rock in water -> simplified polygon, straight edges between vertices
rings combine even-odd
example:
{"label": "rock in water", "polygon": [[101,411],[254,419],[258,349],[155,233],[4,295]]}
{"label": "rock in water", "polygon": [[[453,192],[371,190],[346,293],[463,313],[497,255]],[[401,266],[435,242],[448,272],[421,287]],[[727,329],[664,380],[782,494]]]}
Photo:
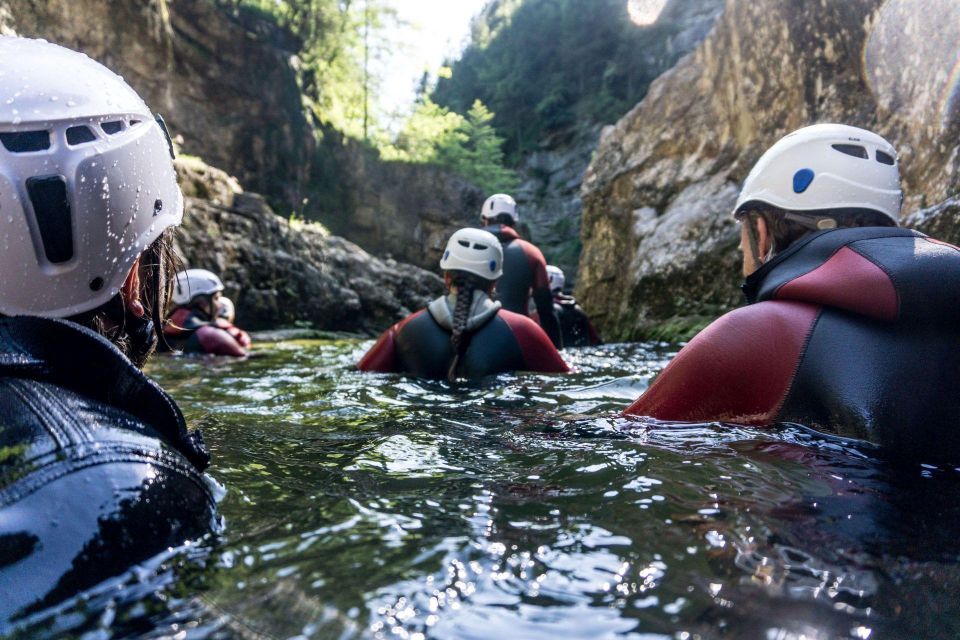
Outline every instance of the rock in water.
{"label": "rock in water", "polygon": [[187,205],[177,245],[189,266],[206,268],[221,274],[228,296],[236,302],[239,322],[252,330],[304,324],[323,330],[376,333],[424,305],[443,290],[442,280],[435,274],[407,264],[375,258],[347,240],[331,235],[320,224],[286,220],[276,215],[259,194],[243,192],[238,182],[223,172],[194,159],[178,159],[176,166]]}

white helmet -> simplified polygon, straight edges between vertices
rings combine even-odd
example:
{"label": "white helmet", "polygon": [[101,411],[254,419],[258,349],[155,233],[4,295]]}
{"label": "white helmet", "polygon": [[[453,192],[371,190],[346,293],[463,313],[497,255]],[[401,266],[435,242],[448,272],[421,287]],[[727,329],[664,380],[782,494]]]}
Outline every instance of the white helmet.
{"label": "white helmet", "polygon": [[119,292],[136,258],[167,228],[180,224],[184,204],[172,163],[168,137],[139,96],[117,75],[85,55],[41,40],[0,36],[0,273],[0,314],[64,317],[91,310],[107,302]]}
{"label": "white helmet", "polygon": [[512,196],[505,194],[495,194],[486,199],[481,210],[481,219],[492,219],[502,214],[509,215],[515,225],[519,220],[519,216],[516,209],[516,202]]}
{"label": "white helmet", "polygon": [[468,272],[488,280],[495,280],[501,277],[502,273],[503,254],[500,242],[494,235],[486,231],[470,228],[464,228],[455,232],[449,239],[440,264],[441,270],[456,270]]}
{"label": "white helmet", "polygon": [[219,300],[217,316],[226,320],[231,323],[233,323],[235,319],[235,306],[232,300],[222,295]]}
{"label": "white helmet", "polygon": [[547,265],[546,270],[549,282],[549,287],[552,292],[562,292],[565,284],[565,277],[564,272],[560,268],[553,265]]}
{"label": "white helmet", "polygon": [[189,269],[176,275],[172,300],[175,305],[187,305],[195,297],[203,295],[211,295],[224,290],[223,283],[217,275],[205,269]]}
{"label": "white helmet", "polygon": [[755,204],[764,203],[791,212],[807,212],[842,209],[868,209],[884,214],[897,225],[902,198],[896,152],[892,145],[879,135],[863,129],[839,124],[819,124],[800,129],[779,140],[757,161],[744,183],[733,214],[741,214]]}

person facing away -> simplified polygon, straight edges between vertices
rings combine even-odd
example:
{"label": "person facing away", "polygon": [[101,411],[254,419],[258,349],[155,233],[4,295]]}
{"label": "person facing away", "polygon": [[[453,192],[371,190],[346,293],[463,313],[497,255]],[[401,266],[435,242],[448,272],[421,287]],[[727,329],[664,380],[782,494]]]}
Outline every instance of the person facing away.
{"label": "person facing away", "polygon": [[500,242],[504,253],[503,275],[496,285],[497,298],[506,310],[526,316],[529,312],[531,295],[536,309],[539,323],[558,349],[563,345],[550,291],[545,259],[541,251],[531,243],[521,239],[515,228],[519,218],[515,201],[510,195],[496,193],[485,201],[481,210],[481,221],[485,230],[496,236]]}
{"label": "person facing away", "polygon": [[[205,353],[238,357],[246,356],[251,343],[250,335],[232,324],[233,302],[222,297],[223,283],[217,275],[205,269],[190,269],[177,274],[173,294],[173,303],[177,305],[163,331],[170,344],[187,353]],[[231,317],[230,321],[223,316],[224,299],[231,303],[227,312]]]}
{"label": "person facing away", "polygon": [[723,315],[686,345],[647,390],[626,412],[667,420],[722,421],[754,425],[786,421],[876,443],[899,455],[933,457],[960,455],[960,357],[960,255],[958,248],[897,225],[902,196],[896,151],[885,139],[869,131],[839,124],[822,124],[800,129],[777,142],[757,162],[744,183],[733,214],[740,223],[747,306]]}
{"label": "person facing away", "polygon": [[563,347],[593,346],[602,344],[602,340],[586,314],[579,305],[574,297],[563,292],[565,281],[565,275],[561,268],[548,264],[546,268],[555,309],[561,331]]}
{"label": "person facing away", "polygon": [[541,327],[527,317],[507,310],[491,297],[498,278],[502,276],[503,254],[499,241],[490,232],[474,229],[462,229],[451,235],[440,263],[448,293],[431,302],[428,306],[388,329],[357,364],[361,371],[402,372],[425,378],[455,380],[459,378],[477,379],[488,375],[519,370],[562,373],[570,370]]}
{"label": "person facing away", "polygon": [[215,500],[201,475],[210,457],[198,433],[189,431],[173,399],[139,370],[157,345],[174,269],[173,232],[183,216],[183,199],[176,180],[168,135],[136,93],[118,76],[84,55],[41,40],[0,36],[0,95],[17,97],[0,104],[0,233],[4,247],[0,258],[0,396],[0,630],[12,617],[46,608],[166,550],[208,533],[215,522]]}

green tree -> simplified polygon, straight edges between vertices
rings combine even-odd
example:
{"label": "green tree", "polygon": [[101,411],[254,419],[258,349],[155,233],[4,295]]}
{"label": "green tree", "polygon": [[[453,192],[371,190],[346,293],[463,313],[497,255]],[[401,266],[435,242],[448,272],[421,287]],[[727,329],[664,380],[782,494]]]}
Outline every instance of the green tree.
{"label": "green tree", "polygon": [[479,100],[476,100],[459,126],[452,134],[444,137],[437,150],[436,159],[438,163],[452,167],[456,171],[487,192],[510,191],[514,189],[517,180],[516,173],[504,166],[503,140],[497,133],[491,123],[495,115]]}

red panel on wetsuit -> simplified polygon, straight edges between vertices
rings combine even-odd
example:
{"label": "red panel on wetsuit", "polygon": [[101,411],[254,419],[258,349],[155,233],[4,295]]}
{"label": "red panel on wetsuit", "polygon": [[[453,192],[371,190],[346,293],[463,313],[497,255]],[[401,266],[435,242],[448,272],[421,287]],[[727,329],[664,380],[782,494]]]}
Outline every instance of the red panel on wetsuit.
{"label": "red panel on wetsuit", "polygon": [[529,318],[525,316],[501,309],[497,315],[505,321],[514,335],[521,350],[526,370],[550,373],[562,373],[569,372],[569,367],[563,360],[544,330]]}
{"label": "red panel on wetsuit", "polygon": [[899,303],[897,293],[893,283],[885,271],[867,258],[847,247],[843,247],[828,260],[812,271],[786,283],[779,288],[774,297],[778,300],[795,300],[848,310],[882,320],[892,321],[898,319]]}
{"label": "red panel on wetsuit", "polygon": [[676,356],[645,393],[624,412],[629,414],[650,416],[662,420],[701,421],[726,421],[744,424],[763,425],[774,420],[790,388],[807,339],[815,324],[820,308],[809,304],[794,302],[768,301],[738,309],[723,316],[700,333]]}
{"label": "red panel on wetsuit", "polygon": [[360,360],[357,365],[359,371],[372,372],[391,373],[398,372],[398,366],[396,352],[396,337],[407,323],[427,311],[425,309],[412,314],[403,320],[395,324],[383,333],[377,341]]}
{"label": "red panel on wetsuit", "polygon": [[546,261],[542,253],[537,247],[530,243],[519,239],[518,243],[524,251],[533,277],[531,288],[535,291],[541,289],[545,289],[549,290],[549,279],[546,270]]}
{"label": "red panel on wetsuit", "polygon": [[196,330],[195,335],[202,350],[207,353],[219,355],[226,355],[238,357],[247,355],[245,351],[233,336],[224,329],[211,325],[205,325],[200,327]]}

